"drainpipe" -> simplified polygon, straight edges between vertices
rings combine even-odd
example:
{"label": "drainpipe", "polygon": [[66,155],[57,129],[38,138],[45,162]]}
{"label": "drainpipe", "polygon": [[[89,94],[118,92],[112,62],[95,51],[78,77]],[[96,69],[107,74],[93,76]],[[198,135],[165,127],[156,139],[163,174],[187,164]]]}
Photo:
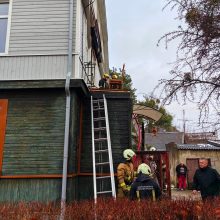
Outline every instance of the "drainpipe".
{"label": "drainpipe", "polygon": [[72,74],[72,65],[73,67],[72,55],[73,29],[73,0],[69,0],[69,26],[68,45],[68,52],[67,71],[66,80],[65,84],[66,102],[66,107],[65,126],[65,133],[64,142],[63,161],[63,166],[62,185],[61,205],[61,214],[60,219],[64,219],[65,210],[66,196],[67,176],[68,155],[69,139],[70,116],[70,103],[71,99],[70,94],[70,81]]}

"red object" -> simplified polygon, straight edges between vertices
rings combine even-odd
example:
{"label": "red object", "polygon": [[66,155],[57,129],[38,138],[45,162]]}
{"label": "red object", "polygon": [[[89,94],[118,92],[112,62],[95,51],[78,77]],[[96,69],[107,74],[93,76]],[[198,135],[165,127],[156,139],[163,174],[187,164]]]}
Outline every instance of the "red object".
{"label": "red object", "polygon": [[186,189],[186,177],[184,175],[180,175],[178,178],[178,188],[181,189]]}
{"label": "red object", "polygon": [[6,127],[7,119],[8,104],[8,100],[6,99],[0,99],[0,175],[2,172],[3,154],[3,150],[5,138]]}
{"label": "red object", "polygon": [[137,151],[140,151],[141,150],[142,138],[142,130],[140,125],[138,121],[138,115],[136,114],[132,114],[133,123],[135,128],[135,131],[137,135],[137,139],[136,141],[137,147]]}
{"label": "red object", "polygon": [[110,89],[122,89],[122,80],[111,79],[110,81],[109,79],[109,85]]}
{"label": "red object", "polygon": [[158,135],[157,134],[157,128],[153,127],[152,130],[153,137],[154,136]]}

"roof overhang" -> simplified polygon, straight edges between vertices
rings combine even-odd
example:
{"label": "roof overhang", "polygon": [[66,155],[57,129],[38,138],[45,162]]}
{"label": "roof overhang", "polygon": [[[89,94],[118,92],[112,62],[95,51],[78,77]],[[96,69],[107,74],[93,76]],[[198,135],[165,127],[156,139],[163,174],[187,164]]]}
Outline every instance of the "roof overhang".
{"label": "roof overhang", "polygon": [[136,114],[141,116],[145,118],[152,119],[155,121],[157,121],[162,117],[162,113],[161,113],[157,110],[153,109],[153,108],[142,105],[136,104],[133,107],[133,114]]}

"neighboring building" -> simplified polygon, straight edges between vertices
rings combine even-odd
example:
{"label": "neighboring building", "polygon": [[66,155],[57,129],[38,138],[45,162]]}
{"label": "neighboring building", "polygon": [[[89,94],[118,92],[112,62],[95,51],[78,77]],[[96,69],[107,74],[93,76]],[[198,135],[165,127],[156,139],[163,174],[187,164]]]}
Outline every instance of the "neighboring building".
{"label": "neighboring building", "polygon": [[214,141],[212,140],[208,140],[208,143],[218,147],[220,147],[220,140],[216,140]]}
{"label": "neighboring building", "polygon": [[176,167],[182,160],[186,164],[189,169],[188,176],[187,175],[188,180],[188,184],[189,188],[192,186],[192,182],[195,171],[198,167],[198,162],[199,158],[204,157],[208,158],[212,167],[216,169],[220,172],[220,162],[218,158],[220,157],[220,141],[217,140],[217,134],[214,132],[192,133],[187,133],[184,137],[184,132],[157,132],[156,135],[149,133],[145,133],[145,147],[155,146],[157,150],[162,151],[166,150],[169,152],[170,172],[171,181],[175,186],[177,183],[176,171]]}
{"label": "neighboring building", "polygon": [[[0,144],[0,201],[59,201],[61,197],[61,188],[62,180],[65,121],[69,121],[69,141],[67,195],[67,201],[93,197],[92,172],[90,95],[100,96],[100,92],[106,94],[109,113],[112,142],[114,169],[120,160],[122,150],[130,146],[131,104],[130,92],[124,91],[94,91],[89,88],[98,86],[98,82],[102,74],[109,69],[108,62],[108,43],[105,4],[104,0],[93,1],[85,0],[41,0],[37,1],[33,0],[26,1],[18,0],[0,0]],[[71,73],[70,78],[70,120],[66,118],[68,92],[65,88],[67,72]]]}
{"label": "neighboring building", "polygon": [[209,164],[219,172],[220,172],[220,147],[210,144],[176,144],[172,143],[167,145],[167,150],[169,151],[170,165],[170,170],[171,182],[175,184],[176,186],[177,181],[175,167],[182,161],[185,163],[188,168],[189,171],[187,177],[188,187],[191,188],[195,171],[198,167],[198,159],[204,157],[209,159]]}
{"label": "neighboring building", "polygon": [[201,132],[199,133],[187,133],[185,134],[185,138],[184,143],[187,144],[191,144],[204,143],[208,143],[209,140],[212,141],[210,140],[214,141],[218,139],[217,132]]}
{"label": "neighboring building", "polygon": [[184,142],[184,133],[182,132],[159,132],[155,134],[157,135],[153,135],[152,133],[145,133],[145,145],[148,146],[152,146],[156,147],[157,150],[166,150],[166,144],[173,143],[179,144],[183,144]]}

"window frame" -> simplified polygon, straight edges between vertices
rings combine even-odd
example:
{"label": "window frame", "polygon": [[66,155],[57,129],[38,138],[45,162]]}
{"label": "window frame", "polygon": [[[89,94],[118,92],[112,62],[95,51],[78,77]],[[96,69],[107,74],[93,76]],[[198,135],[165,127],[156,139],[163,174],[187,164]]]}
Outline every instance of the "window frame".
{"label": "window frame", "polygon": [[0,4],[7,3],[8,3],[9,7],[8,5],[8,14],[6,15],[0,15],[0,19],[7,19],[7,26],[6,35],[5,46],[5,50],[4,52],[0,52],[0,56],[2,55],[6,55],[8,54],[9,46],[10,28],[11,30],[11,21],[12,5],[12,1],[14,0],[0,0]]}

